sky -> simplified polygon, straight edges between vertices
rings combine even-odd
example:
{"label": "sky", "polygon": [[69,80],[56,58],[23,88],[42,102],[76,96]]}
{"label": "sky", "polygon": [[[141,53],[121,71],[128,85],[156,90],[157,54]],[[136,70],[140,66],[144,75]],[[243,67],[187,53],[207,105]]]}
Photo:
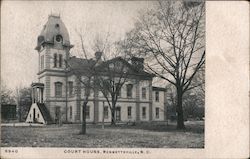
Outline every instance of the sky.
{"label": "sky", "polygon": [[78,51],[79,53],[80,40],[76,30],[80,31],[84,35],[86,44],[87,45],[97,35],[105,36],[109,31],[111,40],[114,41],[119,40],[123,38],[126,32],[133,28],[135,21],[140,10],[150,9],[153,5],[153,1],[83,1],[2,1],[1,4],[1,84],[6,86],[11,89],[15,89],[17,87],[29,87],[32,82],[37,82],[38,62],[38,52],[34,49],[37,43],[37,38],[51,13],[56,15],[60,14],[60,16],[67,28],[70,36],[70,41],[74,46],[70,53],[77,55]]}

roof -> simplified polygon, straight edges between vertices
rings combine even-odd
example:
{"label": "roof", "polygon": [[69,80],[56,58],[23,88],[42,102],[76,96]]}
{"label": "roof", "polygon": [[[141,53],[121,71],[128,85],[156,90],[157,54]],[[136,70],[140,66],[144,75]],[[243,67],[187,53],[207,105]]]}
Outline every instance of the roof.
{"label": "roof", "polygon": [[70,46],[70,42],[69,35],[68,31],[65,25],[62,21],[60,17],[61,16],[49,15],[48,20],[44,26],[39,36],[38,37],[38,46],[37,46],[38,48],[40,44],[44,42],[47,43],[54,43],[54,37],[57,35],[61,35],[63,38],[63,45],[68,46]]}
{"label": "roof", "polygon": [[86,59],[78,58],[74,56],[72,58],[71,56],[67,62],[68,67],[69,66],[71,70],[76,70],[77,72],[84,73],[92,66],[92,68],[95,64],[95,61],[92,59],[88,59],[90,60]]}
{"label": "roof", "polygon": [[[120,57],[118,57],[111,59],[107,61],[101,62],[101,63],[96,61],[95,59],[84,59],[73,56],[72,58],[71,56],[67,62],[67,64],[70,68],[69,70],[70,72],[77,71],[73,73],[80,73],[84,74],[85,73],[89,73],[88,69],[89,70],[91,71],[94,69],[97,72],[105,74],[108,73],[108,70],[105,71],[105,68],[109,68],[108,67],[110,63],[114,63],[118,61],[122,62],[127,68],[129,68],[127,74],[128,72],[128,75],[140,76],[149,78],[148,77],[152,78],[154,75],[143,70],[141,70],[129,63],[124,59]],[[112,70],[112,71],[119,74],[121,71],[118,69],[117,69]],[[94,72],[90,72],[92,73]]]}
{"label": "roof", "polygon": [[166,91],[166,89],[161,87],[156,87],[154,86],[152,87],[153,91]]}
{"label": "roof", "polygon": [[53,122],[48,110],[45,105],[44,103],[37,103],[37,105],[44,119],[47,123],[48,124]]}
{"label": "roof", "polygon": [[104,70],[102,69],[106,67],[111,63],[115,63],[113,62],[119,61],[123,63],[123,64],[129,68],[129,70],[128,74],[143,76],[153,77],[154,75],[143,70],[141,70],[129,63],[127,62],[129,61],[127,61],[121,57],[118,57],[114,58],[110,60],[106,61],[96,67],[99,69],[100,69]]}
{"label": "roof", "polygon": [[31,87],[44,87],[44,85],[45,84],[41,83],[35,82],[37,83],[33,83],[32,82]]}

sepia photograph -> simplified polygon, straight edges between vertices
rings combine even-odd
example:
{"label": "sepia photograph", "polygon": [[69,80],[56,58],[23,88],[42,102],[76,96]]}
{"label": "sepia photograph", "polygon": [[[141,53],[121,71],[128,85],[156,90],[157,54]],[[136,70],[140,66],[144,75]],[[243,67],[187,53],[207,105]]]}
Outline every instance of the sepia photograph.
{"label": "sepia photograph", "polygon": [[[76,2],[37,2],[6,2],[9,14],[3,17],[4,27],[10,27],[16,31],[4,30],[2,37],[9,36],[3,43],[10,43],[14,39],[21,41],[10,45],[2,45],[4,51],[2,55],[4,59],[1,94],[2,98],[2,146],[53,147],[120,147],[175,148],[204,148],[204,140],[205,78],[205,3],[196,1],[148,1],[92,2],[88,1]],[[7,63],[9,58],[15,59],[15,64]],[[32,10],[37,4],[41,5],[38,10]],[[10,78],[19,79],[14,82]],[[14,68],[16,72],[11,72]]]}
{"label": "sepia photograph", "polygon": [[[18,147],[27,148],[69,148],[62,151],[67,154],[82,153],[92,153],[103,154],[108,153],[125,154],[144,154],[151,153],[148,148],[173,149],[204,149],[206,145],[205,138],[205,122],[207,118],[205,114],[205,106],[206,38],[206,2],[202,0],[181,0],[177,1],[165,0],[157,1],[5,1],[1,2],[1,147],[5,149],[5,153],[18,153]],[[129,148],[127,151],[115,148]]]}

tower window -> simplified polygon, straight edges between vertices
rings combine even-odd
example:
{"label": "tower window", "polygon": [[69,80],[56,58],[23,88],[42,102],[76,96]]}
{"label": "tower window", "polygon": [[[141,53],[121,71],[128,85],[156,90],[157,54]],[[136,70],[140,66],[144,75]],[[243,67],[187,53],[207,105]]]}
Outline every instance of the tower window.
{"label": "tower window", "polygon": [[44,67],[44,55],[42,55],[41,58],[41,71]]}
{"label": "tower window", "polygon": [[59,24],[56,24],[55,27],[58,28],[59,28]]}
{"label": "tower window", "polygon": [[63,55],[59,54],[59,66],[61,69],[62,65],[62,56]]}
{"label": "tower window", "polygon": [[55,96],[58,97],[62,97],[62,83],[60,82],[56,82],[55,85]]}
{"label": "tower window", "polygon": [[155,93],[155,101],[158,102],[159,102],[159,92],[157,90]]}
{"label": "tower window", "polygon": [[54,57],[54,67],[57,67],[57,54],[55,52]]}
{"label": "tower window", "polygon": [[146,88],[144,86],[142,89],[142,99],[146,99]]}

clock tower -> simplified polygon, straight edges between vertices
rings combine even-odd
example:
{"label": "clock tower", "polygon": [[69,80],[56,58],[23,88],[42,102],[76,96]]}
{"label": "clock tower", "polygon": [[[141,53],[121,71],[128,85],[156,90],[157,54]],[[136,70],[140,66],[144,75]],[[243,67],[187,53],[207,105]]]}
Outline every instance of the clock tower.
{"label": "clock tower", "polygon": [[35,49],[38,51],[38,58],[39,66],[37,76],[38,74],[38,79],[39,83],[43,83],[44,85],[43,97],[45,105],[49,111],[52,118],[55,122],[59,121],[63,121],[67,120],[67,78],[65,61],[69,58],[69,51],[74,46],[70,44],[69,34],[64,24],[59,16],[53,15],[49,15],[47,23],[43,27],[41,32],[37,39],[37,45]]}

